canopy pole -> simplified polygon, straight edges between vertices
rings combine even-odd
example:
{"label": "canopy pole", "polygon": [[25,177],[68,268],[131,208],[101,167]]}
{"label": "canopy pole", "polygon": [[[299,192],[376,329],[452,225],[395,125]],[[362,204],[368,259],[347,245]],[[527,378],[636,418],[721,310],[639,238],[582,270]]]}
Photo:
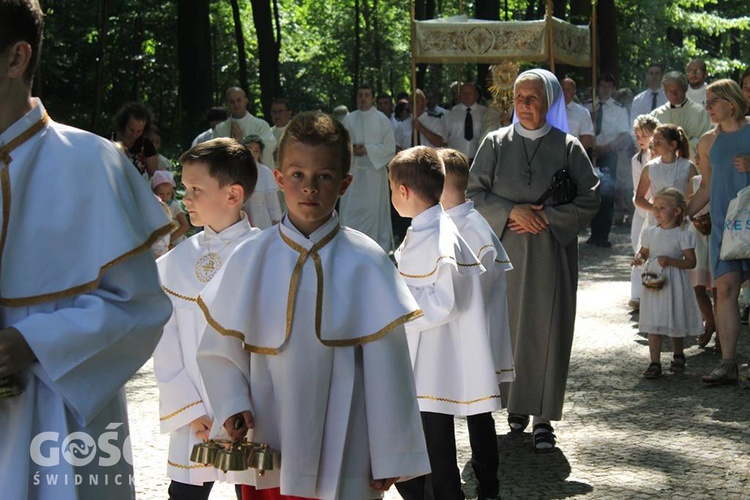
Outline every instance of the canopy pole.
{"label": "canopy pole", "polygon": [[546,10],[545,19],[548,29],[548,43],[550,63],[550,71],[555,74],[555,62],[554,39],[554,30],[552,14],[552,0],[547,0],[546,5]]}
{"label": "canopy pole", "polygon": [[418,144],[418,133],[417,128],[413,126],[414,122],[417,118],[415,115],[417,104],[416,105],[417,73],[417,66],[415,58],[417,44],[416,35],[416,21],[415,0],[411,0],[411,51],[412,55],[411,62],[411,89],[412,111],[412,144]]}

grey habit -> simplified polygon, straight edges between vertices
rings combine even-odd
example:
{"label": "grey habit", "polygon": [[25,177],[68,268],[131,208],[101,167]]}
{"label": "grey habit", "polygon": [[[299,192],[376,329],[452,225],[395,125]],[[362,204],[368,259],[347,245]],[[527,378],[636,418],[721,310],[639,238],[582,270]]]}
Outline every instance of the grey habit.
{"label": "grey habit", "polygon": [[[470,172],[467,196],[473,200],[476,208],[488,221],[501,240],[514,267],[508,274],[508,307],[516,373],[516,380],[505,387],[508,397],[503,399],[510,413],[539,416],[551,420],[561,419],[574,330],[578,273],[578,232],[587,227],[599,207],[598,179],[583,148],[577,139],[553,127],[547,134],[534,140],[522,137],[512,125],[490,133],[481,143]],[[535,203],[548,187],[554,173],[566,166],[577,187],[577,195],[571,204],[544,207],[550,225],[540,234],[518,234],[505,227],[514,204]]]}

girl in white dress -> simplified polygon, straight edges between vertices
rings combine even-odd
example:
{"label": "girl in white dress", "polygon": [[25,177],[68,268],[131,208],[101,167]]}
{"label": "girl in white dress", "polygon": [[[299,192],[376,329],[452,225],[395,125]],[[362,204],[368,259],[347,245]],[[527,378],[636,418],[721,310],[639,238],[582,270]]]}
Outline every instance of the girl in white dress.
{"label": "girl in white dress", "polygon": [[672,124],[663,124],[656,128],[651,141],[654,159],[647,163],[643,168],[634,200],[637,207],[647,212],[647,217],[643,227],[656,225],[653,203],[648,198],[648,192],[655,193],[669,187],[675,188],[685,195],[688,191],[689,180],[698,173],[696,166],[689,160],[690,150],[689,141],[683,129]]}
{"label": "girl in white dress", "polygon": [[[634,190],[633,195],[633,202],[635,206],[635,189],[639,184],[643,168],[652,158],[650,150],[650,143],[656,129],[660,123],[656,118],[650,115],[639,115],[633,122],[634,132],[639,150],[631,159],[631,166]],[[641,231],[648,212],[636,205],[631,224],[631,244],[634,252],[638,252]],[[635,311],[639,309],[642,285],[639,268],[633,267],[631,275],[631,296],[628,306]],[[647,191],[646,197],[651,199],[651,193]]]}
{"label": "girl in white dress", "polygon": [[658,225],[644,228],[641,236],[642,246],[633,260],[633,265],[643,265],[648,272],[660,272],[666,279],[661,289],[644,288],[640,310],[640,331],[647,332],[651,362],[644,374],[645,378],[654,379],[662,374],[661,364],[662,336],[669,336],[672,340],[674,354],[670,369],[674,372],[683,372],[685,368],[684,338],[688,336],[698,336],[702,331],[703,326],[695,295],[686,270],[696,266],[695,247],[695,237],[683,223],[686,210],[686,201],[682,193],[674,188],[667,188],[654,195],[654,214]]}

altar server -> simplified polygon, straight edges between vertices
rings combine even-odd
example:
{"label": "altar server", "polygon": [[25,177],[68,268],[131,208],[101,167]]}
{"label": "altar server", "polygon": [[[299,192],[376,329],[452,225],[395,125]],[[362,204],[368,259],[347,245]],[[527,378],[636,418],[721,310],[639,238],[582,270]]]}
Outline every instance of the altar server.
{"label": "altar server", "polygon": [[487,221],[474,207],[473,201],[465,199],[465,194],[468,183],[470,165],[465,155],[455,150],[445,148],[437,151],[444,163],[446,173],[444,186],[440,200],[445,211],[456,225],[460,234],[488,271],[480,275],[487,319],[489,325],[488,330],[495,367],[498,382],[512,382],[515,378],[515,373],[508,315],[506,273],[514,268],[502,244]]}
{"label": "altar server", "polygon": [[252,441],[269,444],[280,456],[280,468],[256,478],[256,487],[242,487],[245,500],[258,498],[263,489],[280,487],[280,494],[321,499],[379,499],[398,477],[422,475],[430,471],[417,405],[403,324],[422,314],[385,253],[375,243],[360,232],[341,226],[333,206],[350,185],[351,147],[347,130],[332,117],[316,111],[295,115],[283,135],[278,156],[281,168],[274,173],[289,210],[280,223],[237,247],[220,281],[212,281],[197,300],[209,322],[198,352],[198,364],[215,417],[212,437],[223,428],[236,440],[253,428]]}
{"label": "altar server", "polygon": [[133,499],[134,492],[124,385],[151,355],[171,311],[170,303],[160,288],[150,245],[171,231],[171,221],[136,170],[114,145],[98,136],[52,121],[40,100],[31,97],[32,80],[40,49],[44,16],[36,0],[0,0],[0,195],[2,210],[0,229],[0,493],[1,498],[70,500],[84,498]]}
{"label": "altar server", "polygon": [[[500,409],[501,403],[480,275],[486,271],[439,202],[443,189],[445,174],[443,163],[436,151],[425,146],[417,146],[398,154],[389,165],[393,205],[402,217],[412,217],[412,222],[404,241],[395,254],[399,271],[425,315],[406,326],[407,337],[432,470],[430,481],[436,499],[462,499],[460,474],[456,462],[456,447],[454,431],[454,416],[466,416],[472,447],[472,466],[478,480],[482,498],[497,498],[499,486],[497,477],[498,453],[494,422],[490,412]],[[397,486],[405,500],[420,500],[424,498],[426,478],[416,478]]]}
{"label": "altar server", "polygon": [[208,437],[214,416],[207,399],[196,361],[196,352],[206,326],[205,318],[197,304],[198,293],[212,280],[218,280],[230,255],[240,243],[260,233],[260,229],[252,228],[242,207],[253,191],[258,171],[251,151],[233,139],[221,138],[199,144],[181,156],[182,182],[185,187],[183,202],[190,213],[192,225],[205,227],[203,231],[190,238],[157,261],[162,286],[172,300],[173,312],[154,354],[154,369],[159,389],[161,431],[170,434],[168,475],[172,480],[168,491],[171,499],[207,499],[215,480],[234,482],[251,482],[254,476],[250,473],[225,475],[213,467],[203,467],[189,461],[193,446]]}

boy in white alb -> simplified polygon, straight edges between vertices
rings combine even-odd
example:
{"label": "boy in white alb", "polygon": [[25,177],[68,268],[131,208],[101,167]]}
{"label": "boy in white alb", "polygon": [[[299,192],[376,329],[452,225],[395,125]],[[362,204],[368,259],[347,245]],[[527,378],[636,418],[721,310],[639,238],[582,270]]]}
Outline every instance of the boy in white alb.
{"label": "boy in white alb", "polygon": [[213,281],[197,299],[209,323],[198,352],[198,365],[216,418],[212,436],[224,428],[234,440],[253,430],[252,441],[269,444],[280,456],[280,468],[255,479],[255,487],[243,486],[243,499],[266,498],[266,488],[305,498],[358,500],[379,499],[398,477],[428,474],[429,465],[410,366],[404,324],[422,314],[385,253],[372,240],[357,231],[340,226],[334,205],[350,184],[351,145],[346,129],[332,117],[316,111],[295,115],[283,134],[278,155],[280,167],[274,173],[289,210],[280,223],[238,247],[219,282]]}
{"label": "boy in white alb", "polygon": [[[460,476],[456,463],[456,448],[453,427],[454,416],[466,416],[472,445],[472,465],[478,479],[481,498],[497,498],[499,486],[497,477],[498,455],[495,427],[490,412],[501,408],[501,403],[480,274],[485,272],[485,268],[473,252],[439,202],[444,186],[445,172],[442,160],[434,149],[420,146],[400,152],[389,165],[393,205],[402,217],[412,217],[412,223],[402,244],[395,254],[399,271],[425,315],[406,326],[407,336],[432,471],[430,478],[434,499],[463,499]],[[397,485],[400,494],[407,500],[423,500],[427,479],[416,478]]]}
{"label": "boy in white alb", "polygon": [[511,337],[507,309],[507,281],[505,273],[514,269],[502,244],[487,221],[474,207],[473,201],[465,199],[465,194],[468,183],[470,165],[466,156],[457,150],[445,148],[437,150],[444,163],[446,175],[444,186],[440,201],[445,211],[456,225],[461,234],[487,271],[479,276],[482,283],[492,351],[498,383],[515,381],[515,375]]}
{"label": "boy in white alb", "polygon": [[190,238],[157,261],[162,286],[172,301],[173,311],[154,354],[154,369],[160,392],[160,431],[170,433],[168,475],[172,480],[169,489],[169,499],[207,499],[215,480],[234,482],[251,482],[255,476],[251,472],[231,474],[229,478],[214,468],[191,463],[189,459],[193,446],[208,438],[214,415],[206,397],[196,360],[196,352],[206,325],[205,317],[197,304],[198,293],[213,279],[218,280],[232,251],[242,242],[261,232],[251,227],[241,207],[252,192],[257,179],[257,168],[251,152],[233,139],[219,138],[195,146],[181,156],[182,182],[186,189],[183,201],[190,214],[193,225],[203,226],[205,230]]}

